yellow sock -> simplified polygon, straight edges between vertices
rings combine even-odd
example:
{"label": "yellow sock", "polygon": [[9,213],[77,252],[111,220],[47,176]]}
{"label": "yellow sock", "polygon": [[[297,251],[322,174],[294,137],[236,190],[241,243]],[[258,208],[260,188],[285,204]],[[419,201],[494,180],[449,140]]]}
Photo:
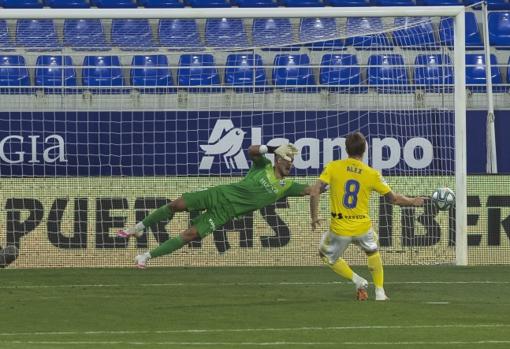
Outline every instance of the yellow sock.
{"label": "yellow sock", "polygon": [[332,265],[330,265],[330,267],[334,272],[343,277],[347,279],[352,281],[353,279],[353,271],[347,263],[346,261],[341,258],[340,258]]}
{"label": "yellow sock", "polygon": [[368,267],[372,275],[373,280],[375,287],[380,288],[382,288],[384,283],[384,273],[383,269],[382,260],[379,252],[375,252],[377,253],[368,256]]}

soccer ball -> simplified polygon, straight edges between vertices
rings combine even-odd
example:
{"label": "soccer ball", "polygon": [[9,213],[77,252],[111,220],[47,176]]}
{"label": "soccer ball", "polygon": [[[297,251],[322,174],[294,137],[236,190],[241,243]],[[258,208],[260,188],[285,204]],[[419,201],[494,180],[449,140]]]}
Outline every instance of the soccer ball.
{"label": "soccer ball", "polygon": [[454,204],[455,202],[455,196],[454,192],[450,189],[446,187],[442,188],[440,188],[436,189],[432,195],[432,200],[436,207],[440,210],[447,210],[451,208]]}

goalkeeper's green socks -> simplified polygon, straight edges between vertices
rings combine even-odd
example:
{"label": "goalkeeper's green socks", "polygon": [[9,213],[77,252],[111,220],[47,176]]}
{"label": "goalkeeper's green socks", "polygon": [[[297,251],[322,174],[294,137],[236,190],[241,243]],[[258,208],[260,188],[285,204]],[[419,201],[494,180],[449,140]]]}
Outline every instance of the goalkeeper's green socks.
{"label": "goalkeeper's green socks", "polygon": [[368,267],[372,275],[373,281],[376,288],[383,288],[384,280],[384,273],[383,269],[382,260],[379,252],[375,252],[377,253],[368,256]]}
{"label": "goalkeeper's green socks", "polygon": [[162,244],[156,248],[149,252],[151,258],[159,257],[164,255],[169,254],[179,249],[185,245],[187,243],[182,239],[181,235],[173,238],[166,241]]}
{"label": "goalkeeper's green socks", "polygon": [[152,212],[146,217],[145,217],[142,222],[145,228],[167,219],[170,220],[173,218],[174,214],[173,210],[167,205],[164,205]]}

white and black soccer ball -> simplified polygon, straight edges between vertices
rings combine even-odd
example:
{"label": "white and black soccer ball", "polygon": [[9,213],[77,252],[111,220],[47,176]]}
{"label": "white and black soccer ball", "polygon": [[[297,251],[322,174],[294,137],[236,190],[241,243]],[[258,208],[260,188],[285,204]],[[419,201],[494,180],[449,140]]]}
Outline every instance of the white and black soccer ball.
{"label": "white and black soccer ball", "polygon": [[450,189],[446,187],[442,188],[439,188],[434,191],[432,195],[432,200],[435,206],[440,210],[447,210],[451,208],[455,203],[455,196],[454,192]]}

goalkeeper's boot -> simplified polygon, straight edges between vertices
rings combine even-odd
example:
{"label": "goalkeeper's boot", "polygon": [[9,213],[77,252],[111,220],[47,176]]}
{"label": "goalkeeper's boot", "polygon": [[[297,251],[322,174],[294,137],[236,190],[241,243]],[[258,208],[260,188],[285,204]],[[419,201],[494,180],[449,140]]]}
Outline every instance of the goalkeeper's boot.
{"label": "goalkeeper's boot", "polygon": [[364,301],[368,300],[368,291],[367,293],[368,284],[367,280],[357,275],[356,274],[353,280],[356,286],[356,299],[359,301]]}
{"label": "goalkeeper's boot", "polygon": [[380,288],[376,287],[375,290],[375,297],[376,301],[385,301],[389,300],[389,296],[388,298],[385,293],[384,288]]}
{"label": "goalkeeper's boot", "polygon": [[147,263],[150,258],[150,254],[149,253],[146,253],[138,255],[135,258],[135,263],[136,267],[140,269],[144,269],[147,267]]}

